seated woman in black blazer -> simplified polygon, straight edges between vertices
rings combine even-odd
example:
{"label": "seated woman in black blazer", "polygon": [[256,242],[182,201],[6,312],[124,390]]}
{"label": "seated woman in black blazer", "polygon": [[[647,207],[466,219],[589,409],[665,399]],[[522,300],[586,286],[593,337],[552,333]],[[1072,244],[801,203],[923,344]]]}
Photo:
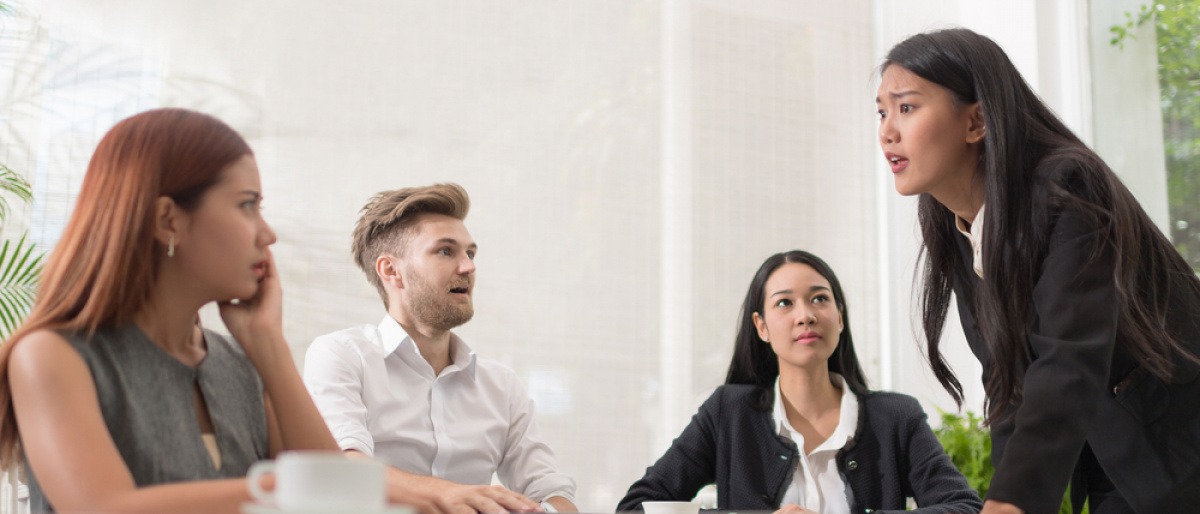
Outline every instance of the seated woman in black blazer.
{"label": "seated woman in black blazer", "polygon": [[982,507],[981,499],[947,457],[933,433],[918,402],[907,395],[868,391],[853,345],[845,299],[837,277],[823,260],[803,250],[772,255],[760,266],[747,292],[726,384],[717,389],[667,451],[628,491],[617,510],[640,510],[644,501],[690,500],[705,485],[716,483],[719,509],[758,510],[828,514],[878,512],[882,509],[905,510],[907,498],[914,498],[921,512],[977,513]]}

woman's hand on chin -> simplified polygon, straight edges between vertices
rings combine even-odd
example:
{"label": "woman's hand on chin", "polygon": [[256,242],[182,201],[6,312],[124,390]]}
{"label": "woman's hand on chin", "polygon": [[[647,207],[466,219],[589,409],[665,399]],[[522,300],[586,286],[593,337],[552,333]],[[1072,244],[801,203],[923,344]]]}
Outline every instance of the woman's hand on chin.
{"label": "woman's hand on chin", "polygon": [[281,344],[283,349],[287,349],[282,334],[282,296],[281,285],[272,254],[267,248],[267,264],[255,295],[249,299],[225,301],[219,304],[220,315],[232,335],[244,349],[252,362],[258,362],[259,358],[264,357],[273,350],[279,350],[273,346]]}

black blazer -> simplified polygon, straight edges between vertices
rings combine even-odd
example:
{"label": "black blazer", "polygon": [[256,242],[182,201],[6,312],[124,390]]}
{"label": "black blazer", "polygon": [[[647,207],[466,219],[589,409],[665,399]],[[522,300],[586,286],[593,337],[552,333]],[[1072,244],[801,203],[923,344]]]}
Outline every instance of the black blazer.
{"label": "black blazer", "polygon": [[[1057,512],[1086,440],[1103,469],[1120,494],[1137,512],[1158,514],[1196,512],[1200,504],[1200,367],[1181,360],[1171,381],[1165,383],[1140,369],[1120,334],[1112,247],[1108,247],[1092,257],[1092,246],[1098,233],[1079,212],[1066,211],[1050,218],[1050,238],[1029,305],[1033,315],[1028,344],[1032,361],[1024,375],[1022,403],[1010,409],[1008,417],[992,426],[994,476],[987,497],[1015,504],[1032,514]],[[963,328],[971,348],[986,371],[990,356],[976,322],[974,297],[981,279],[971,270],[971,247],[965,236],[958,241],[962,265],[954,273],[953,287]],[[1196,277],[1178,276],[1172,283],[1167,330],[1194,352],[1200,353],[1200,297],[1188,283]]]}
{"label": "black blazer", "polygon": [[[790,482],[799,453],[795,444],[779,436],[772,425],[772,413],[753,407],[763,390],[751,385],[727,385],[719,387],[699,410],[690,423],[663,456],[629,490],[618,506],[617,511],[640,510],[643,501],[690,500],[705,485],[716,483],[720,510],[777,510]],[[915,399],[902,394],[874,392],[858,398],[860,407],[858,428],[851,443],[836,456],[852,513],[904,511],[907,497],[913,497],[921,508],[913,512],[976,513],[982,508],[982,501],[945,454],[926,421],[926,415]]]}

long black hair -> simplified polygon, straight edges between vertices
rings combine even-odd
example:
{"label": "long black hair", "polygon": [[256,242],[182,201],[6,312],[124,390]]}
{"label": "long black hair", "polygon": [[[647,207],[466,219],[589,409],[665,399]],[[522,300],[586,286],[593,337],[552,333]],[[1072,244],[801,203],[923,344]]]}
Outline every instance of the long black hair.
{"label": "long black hair", "polygon": [[[975,180],[982,180],[985,207],[983,279],[974,299],[973,311],[991,356],[984,377],[989,422],[994,422],[1021,399],[1023,377],[1031,361],[1028,338],[1032,321],[1029,302],[1046,252],[1054,216],[1065,208],[1079,213],[1098,230],[1091,255],[1093,259],[1105,250],[1116,256],[1113,276],[1118,297],[1118,343],[1148,370],[1165,381],[1173,374],[1173,359],[1181,355],[1195,359],[1165,329],[1170,282],[1182,275],[1198,295],[1200,284],[1190,268],[1108,166],[1053,114],[1030,88],[1003,50],[993,40],[961,27],[915,35],[891,48],[879,71],[896,65],[949,90],[960,105],[980,103],[986,129]],[[963,388],[938,349],[956,271],[965,265],[957,249],[954,214],[927,193],[920,195],[918,216],[923,239],[921,311],[928,356],[934,375],[961,406]]]}
{"label": "long black hair", "polygon": [[848,307],[839,280],[826,262],[811,253],[799,249],[773,255],[765,260],[752,279],[740,312],[733,356],[727,373],[726,384],[748,384],[756,386],[762,391],[755,406],[763,410],[769,410],[773,403],[774,384],[779,374],[778,358],[769,344],[765,344],[759,337],[753,318],[755,312],[764,317],[765,285],[770,276],[785,263],[795,263],[808,265],[829,282],[835,302],[842,317],[843,327],[838,344],[828,362],[828,370],[843,376],[845,386],[860,397],[868,392],[866,380],[854,349]]}

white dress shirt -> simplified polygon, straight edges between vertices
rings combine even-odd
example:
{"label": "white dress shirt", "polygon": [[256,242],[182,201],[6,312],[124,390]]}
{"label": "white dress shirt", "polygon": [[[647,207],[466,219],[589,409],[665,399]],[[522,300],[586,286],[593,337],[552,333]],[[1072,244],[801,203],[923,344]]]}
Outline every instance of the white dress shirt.
{"label": "white dress shirt", "polygon": [[982,254],[984,214],[986,206],[981,206],[968,230],[967,222],[960,217],[955,216],[956,228],[960,234],[969,239],[972,248],[973,258],[973,269],[979,278],[983,276],[983,263]]}
{"label": "white dress shirt", "polygon": [[790,439],[797,445],[800,455],[796,462],[793,478],[783,497],[782,504],[795,504],[821,514],[849,514],[850,510],[846,494],[846,486],[838,469],[836,455],[853,437],[858,425],[858,401],[853,392],[845,389],[840,375],[831,372],[831,377],[841,388],[840,412],[838,425],[830,436],[810,453],[804,454],[804,437],[792,427],[787,418],[779,385],[779,379],[776,380],[773,420],[780,436]]}
{"label": "white dress shirt", "polygon": [[409,336],[395,320],[387,315],[379,325],[362,325],[318,337],[307,350],[303,380],[342,450],[357,450],[397,468],[417,474],[437,476],[461,484],[490,485],[494,473],[510,489],[540,502],[555,495],[574,501],[575,481],[559,471],[553,451],[542,441],[534,419],[534,403],[513,370],[497,362],[477,356],[463,341],[451,334],[452,363],[437,376]]}

